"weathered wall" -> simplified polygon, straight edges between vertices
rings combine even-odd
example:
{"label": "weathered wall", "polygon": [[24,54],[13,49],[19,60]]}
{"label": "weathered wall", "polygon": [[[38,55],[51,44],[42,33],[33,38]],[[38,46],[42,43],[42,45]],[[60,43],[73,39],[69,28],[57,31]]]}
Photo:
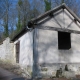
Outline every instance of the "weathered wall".
{"label": "weathered wall", "polygon": [[[71,37],[71,49],[67,50],[59,50],[58,47],[58,35],[56,31],[47,30],[39,29],[35,29],[35,43],[36,41],[35,45],[36,43],[35,48],[36,48],[35,50],[35,54],[37,55],[37,59],[38,60],[34,59],[36,63],[37,64],[35,65],[39,67],[35,69],[36,71],[35,75],[38,75],[39,72],[39,76],[41,74],[51,75],[55,75],[56,70],[57,70],[61,67],[63,70],[66,64],[68,64],[69,70],[70,68],[73,72],[74,70],[76,74],[79,74],[80,72],[80,34],[73,34],[72,32]],[[80,24],[78,22],[76,23],[75,24],[73,16],[69,14],[65,9],[64,11],[62,10],[57,12],[56,12],[52,18],[48,17],[46,19],[39,22],[41,25],[39,26],[47,26],[63,28],[67,28],[72,30],[76,30],[80,31],[80,27],[79,29]],[[36,56],[34,57],[36,58]]]}
{"label": "weathered wall", "polygon": [[[79,50],[80,46],[80,34],[71,34],[71,49],[67,50],[59,50],[58,47],[58,35],[56,31],[41,30],[39,30],[39,35],[38,39],[37,50],[39,54],[39,57],[42,57],[38,59],[40,60],[39,61],[40,63],[44,62],[45,63],[49,63],[47,62],[52,63],[65,63],[65,62],[69,63],[73,62],[71,63],[76,62],[80,62],[80,48]],[[47,33],[49,34],[44,34]]]}
{"label": "weathered wall", "polygon": [[13,51],[14,47],[14,44],[10,42],[10,38],[8,38],[10,37],[6,38],[0,46],[0,59],[7,60],[12,62],[16,61],[14,59],[14,49]]}
{"label": "weathered wall", "polygon": [[[44,68],[47,68],[47,72],[51,75],[54,71],[58,70],[60,67],[64,69],[65,65],[68,64],[69,69],[72,69],[70,70],[75,71],[76,74],[80,73],[80,68],[79,70],[80,66],[80,48],[79,50],[80,46],[80,35],[78,34],[71,34],[71,49],[67,50],[59,50],[58,47],[58,36],[57,32],[53,31],[43,30],[39,30],[39,36],[37,42],[36,52],[38,53],[37,56],[38,57],[37,60],[38,65],[39,69],[38,71],[39,71]],[[49,33],[50,34],[45,34],[45,33]],[[35,57],[36,59],[36,56]],[[44,70],[43,71],[44,73]]]}
{"label": "weathered wall", "polygon": [[15,49],[16,45],[15,45],[19,40],[20,42],[20,49],[19,58],[19,62],[20,66],[25,67],[23,68],[27,68],[27,69],[32,71],[33,59],[33,33],[32,35],[33,32],[34,31],[25,33],[24,35],[14,42],[14,46],[15,44],[14,49],[15,57],[16,55],[16,47]]}
{"label": "weathered wall", "polygon": [[[74,70],[76,74],[79,74],[80,72],[80,48],[79,50],[80,44],[79,46],[80,42],[80,35],[78,34],[73,34],[72,32],[71,37],[71,49],[67,50],[59,50],[58,47],[58,35],[56,31],[47,30],[39,29],[35,29],[34,28],[34,33],[33,32],[33,31],[29,32],[28,32],[21,37],[13,43],[16,44],[19,40],[20,42],[20,48],[19,59],[19,63],[21,66],[31,70],[32,72],[32,65],[33,67],[33,74],[34,72],[33,76],[43,75],[42,76],[45,74],[46,75],[55,75],[56,71],[57,70],[61,67],[63,70],[66,64],[67,64],[70,70],[71,69],[73,72]],[[80,27],[79,29],[80,24],[77,22],[76,24],[74,21],[74,17],[71,15],[65,10],[61,10],[57,12],[56,12],[52,18],[48,16],[48,17],[43,20],[38,22],[39,24],[40,22],[39,26],[48,26],[60,28],[67,28],[71,30],[76,30],[80,31]],[[16,45],[14,47],[14,51],[16,57],[16,51],[15,47]],[[34,35],[34,37],[33,39],[33,35]],[[34,61],[34,65],[33,63]]]}

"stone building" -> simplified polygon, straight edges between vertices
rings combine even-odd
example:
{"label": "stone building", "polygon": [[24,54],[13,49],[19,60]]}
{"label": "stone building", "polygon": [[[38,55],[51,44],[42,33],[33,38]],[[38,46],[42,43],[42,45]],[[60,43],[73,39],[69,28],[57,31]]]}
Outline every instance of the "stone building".
{"label": "stone building", "polygon": [[65,65],[68,65],[68,67],[70,70],[75,72],[75,74],[80,74],[80,19],[64,4],[61,5],[51,10],[46,12],[42,15],[38,16],[38,17],[31,20],[28,24],[28,26],[21,30],[21,32],[16,35],[15,36],[11,41],[13,42],[14,46],[14,48],[13,48],[16,61],[18,63],[22,66],[27,68],[31,70],[31,71],[35,77],[38,76],[40,77],[44,75],[45,77],[45,75],[49,76],[54,75],[55,77],[56,71],[60,68],[62,68],[64,71]]}

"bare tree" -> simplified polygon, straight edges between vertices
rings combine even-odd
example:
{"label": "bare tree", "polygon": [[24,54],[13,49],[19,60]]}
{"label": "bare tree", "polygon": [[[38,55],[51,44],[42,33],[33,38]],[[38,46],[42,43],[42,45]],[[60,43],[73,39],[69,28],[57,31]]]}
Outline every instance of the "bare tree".
{"label": "bare tree", "polygon": [[13,33],[16,28],[15,28],[17,16],[16,17],[17,11],[17,9],[15,7],[16,4],[15,1],[11,0],[0,0],[0,31],[2,35],[4,34],[3,38],[4,37],[6,37]]}
{"label": "bare tree", "polygon": [[47,1],[49,0],[44,0],[45,6],[45,11],[47,11],[51,9],[51,0]]}
{"label": "bare tree", "polygon": [[4,33],[6,37],[9,35],[8,27],[9,25],[9,11],[10,5],[9,0],[4,0],[4,5],[5,13],[6,13],[3,19],[4,25],[4,30],[5,32]]}
{"label": "bare tree", "polygon": [[80,13],[80,8],[79,10],[80,7],[79,2],[80,4],[80,0],[76,1],[78,0],[51,0],[52,4],[52,8],[56,7],[57,6],[63,4],[61,3],[65,3],[76,15],[80,16],[79,11]]}
{"label": "bare tree", "polygon": [[32,7],[31,12],[32,18],[36,17],[41,14],[45,12],[44,11],[45,8],[42,0],[32,0],[31,7]]}

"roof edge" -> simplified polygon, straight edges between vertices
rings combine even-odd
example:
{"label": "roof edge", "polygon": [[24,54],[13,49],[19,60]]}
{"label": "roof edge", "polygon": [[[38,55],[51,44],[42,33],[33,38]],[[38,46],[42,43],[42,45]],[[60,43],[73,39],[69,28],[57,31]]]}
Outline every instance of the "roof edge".
{"label": "roof edge", "polygon": [[11,40],[13,42],[23,35],[27,32],[29,31],[29,28],[28,30],[25,26],[21,31],[14,36]]}
{"label": "roof edge", "polygon": [[34,25],[36,25],[38,21],[44,18],[52,13],[57,11],[61,9],[66,9],[74,18],[76,20],[80,23],[80,20],[76,14],[74,14],[74,13],[64,2],[63,4],[56,7],[51,10],[48,11],[41,15],[36,18],[31,19],[28,23],[28,27],[30,28],[34,28],[33,24]]}

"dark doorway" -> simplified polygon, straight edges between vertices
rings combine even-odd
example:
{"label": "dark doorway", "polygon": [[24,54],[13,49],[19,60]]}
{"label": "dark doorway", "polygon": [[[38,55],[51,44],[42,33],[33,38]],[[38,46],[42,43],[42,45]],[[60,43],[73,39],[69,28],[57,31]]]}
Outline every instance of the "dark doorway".
{"label": "dark doorway", "polygon": [[20,47],[20,42],[19,40],[16,44],[16,63],[19,63],[19,59]]}
{"label": "dark doorway", "polygon": [[62,32],[58,31],[58,49],[67,50],[71,48],[71,40],[70,33],[66,32]]}

